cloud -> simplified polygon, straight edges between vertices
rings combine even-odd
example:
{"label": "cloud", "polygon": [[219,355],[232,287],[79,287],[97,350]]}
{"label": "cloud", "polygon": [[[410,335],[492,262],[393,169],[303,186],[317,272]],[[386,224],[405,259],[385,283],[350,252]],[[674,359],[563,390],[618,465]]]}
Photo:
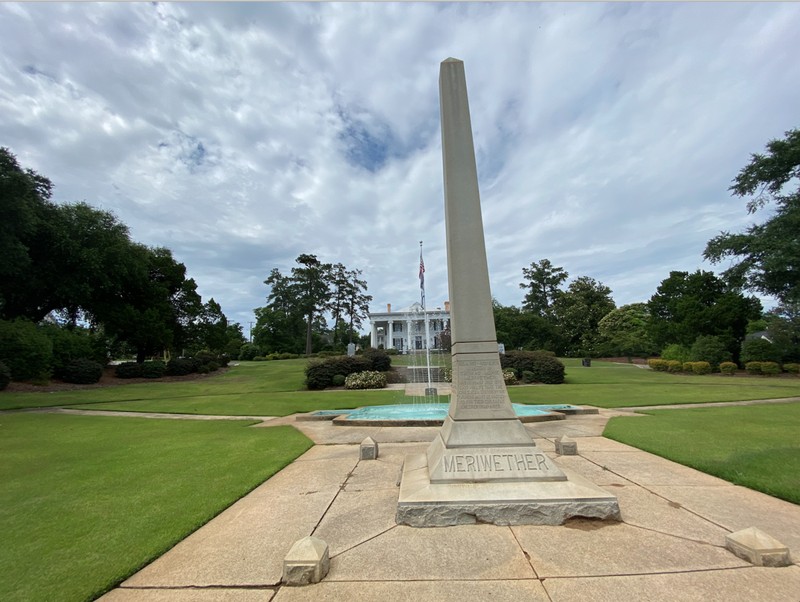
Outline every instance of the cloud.
{"label": "cloud", "polygon": [[89,3],[7,4],[0,4],[0,142],[10,148],[22,164],[52,178],[58,202],[84,200],[118,215],[139,242],[169,247],[197,282],[203,298],[215,297],[229,317],[246,325],[268,293],[263,281],[273,267],[289,272],[297,255],[307,253],[363,270],[376,307],[408,305],[418,298],[417,266],[420,240],[424,241],[428,301],[440,304],[447,296],[438,94],[438,64],[450,55],[465,60],[493,294],[505,305],[521,303],[521,268],[546,257],[575,276],[590,275],[612,288],[617,305],[646,300],[671,270],[712,269],[700,257],[706,242],[721,230],[739,230],[753,219],[727,189],[733,177],[767,141],[798,125],[800,66],[797,61],[800,6],[793,4],[535,3]]}

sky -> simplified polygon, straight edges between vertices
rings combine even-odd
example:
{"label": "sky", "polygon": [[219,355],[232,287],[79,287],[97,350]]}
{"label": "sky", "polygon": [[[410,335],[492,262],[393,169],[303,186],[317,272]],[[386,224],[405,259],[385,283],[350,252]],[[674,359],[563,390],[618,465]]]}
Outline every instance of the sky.
{"label": "sky", "polygon": [[419,299],[419,241],[423,241],[428,307],[440,306],[448,298],[438,88],[439,62],[452,56],[465,62],[492,294],[503,305],[522,305],[522,268],[546,258],[575,278],[587,275],[610,287],[617,306],[648,300],[671,271],[725,270],[702,260],[705,243],[722,231],[735,232],[769,217],[766,211],[748,216],[745,201],[727,190],[735,176],[766,143],[800,124],[800,3],[6,3],[0,3],[0,141],[21,163],[53,181],[55,202],[84,202],[117,215],[138,243],[168,247],[196,281],[204,302],[213,296],[229,319],[241,323],[247,336],[254,308],[265,305],[269,289],[263,282],[274,267],[287,274],[303,252],[364,272],[375,311],[407,306]]}

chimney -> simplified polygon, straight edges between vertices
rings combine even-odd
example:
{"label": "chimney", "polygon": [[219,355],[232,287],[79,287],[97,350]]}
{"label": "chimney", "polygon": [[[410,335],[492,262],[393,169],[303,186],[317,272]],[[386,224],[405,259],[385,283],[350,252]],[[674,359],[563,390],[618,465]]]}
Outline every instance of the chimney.
{"label": "chimney", "polygon": [[391,313],[391,303],[387,303],[387,313]]}
{"label": "chimney", "polygon": [[444,305],[445,312],[449,313],[450,311],[450,302],[445,300]]}

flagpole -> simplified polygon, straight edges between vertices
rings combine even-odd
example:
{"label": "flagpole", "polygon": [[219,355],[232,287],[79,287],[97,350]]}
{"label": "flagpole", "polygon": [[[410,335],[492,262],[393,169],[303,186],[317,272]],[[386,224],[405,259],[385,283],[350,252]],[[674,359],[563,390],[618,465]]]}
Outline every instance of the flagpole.
{"label": "flagpole", "polygon": [[425,306],[425,296],[424,275],[425,271],[422,252],[423,241],[420,241],[420,273],[419,271],[421,294],[421,302],[423,313],[425,332],[425,342],[424,342],[426,354],[427,378],[427,388],[428,390],[432,389],[432,378],[430,360],[429,329],[429,325],[426,307]]}

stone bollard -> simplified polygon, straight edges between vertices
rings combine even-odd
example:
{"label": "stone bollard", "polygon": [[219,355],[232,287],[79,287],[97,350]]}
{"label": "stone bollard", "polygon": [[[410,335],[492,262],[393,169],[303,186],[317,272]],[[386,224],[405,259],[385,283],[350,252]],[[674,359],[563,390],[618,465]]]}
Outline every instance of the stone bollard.
{"label": "stone bollard", "polygon": [[284,560],[282,581],[287,585],[294,586],[306,585],[320,582],[327,574],[330,566],[328,545],[324,540],[311,536],[307,536],[297,541],[291,548]]}
{"label": "stone bollard", "polygon": [[751,527],[731,534],[726,535],[726,548],[742,559],[746,560],[755,566],[776,567],[788,566],[792,563],[789,548],[766,533],[755,527]]}
{"label": "stone bollard", "polygon": [[578,455],[576,441],[566,436],[560,436],[555,441],[555,450],[557,455]]}
{"label": "stone bollard", "polygon": [[367,437],[361,442],[360,447],[360,460],[373,460],[378,458],[378,444],[371,437]]}

